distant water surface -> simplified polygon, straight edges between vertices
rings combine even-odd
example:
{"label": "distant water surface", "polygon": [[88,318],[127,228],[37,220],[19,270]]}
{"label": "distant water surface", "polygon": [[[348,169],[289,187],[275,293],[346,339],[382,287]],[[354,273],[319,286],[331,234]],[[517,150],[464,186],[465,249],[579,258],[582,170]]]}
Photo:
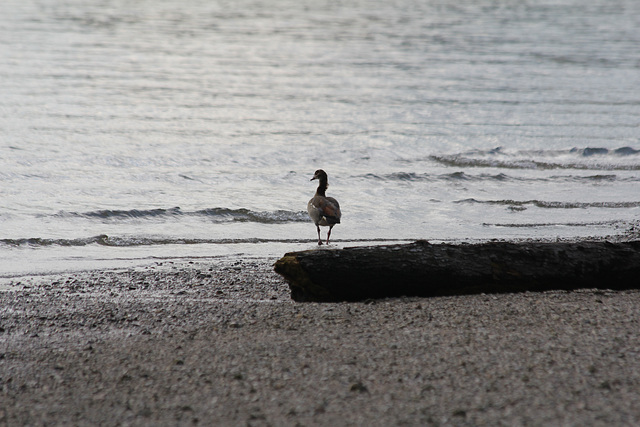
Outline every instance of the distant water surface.
{"label": "distant water surface", "polygon": [[341,202],[344,221],[334,229],[335,246],[424,239],[436,241],[604,236],[630,231],[640,214],[640,2],[630,1],[427,1],[176,1],[7,0],[0,5],[0,271],[0,276],[131,265],[170,258],[249,256],[278,256],[287,251],[315,248],[315,228],[306,217],[306,203],[315,190],[312,173],[320,167],[329,173],[329,193]]}

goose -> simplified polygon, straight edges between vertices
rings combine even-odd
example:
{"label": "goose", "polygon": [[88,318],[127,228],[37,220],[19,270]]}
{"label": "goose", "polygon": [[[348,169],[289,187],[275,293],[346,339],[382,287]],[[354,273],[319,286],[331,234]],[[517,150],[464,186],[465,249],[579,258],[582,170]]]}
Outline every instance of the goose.
{"label": "goose", "polygon": [[337,200],[331,197],[326,197],[325,193],[328,186],[328,178],[327,173],[323,170],[319,169],[314,174],[310,181],[317,179],[319,180],[319,185],[313,198],[308,203],[307,210],[310,217],[317,227],[318,239],[318,245],[323,245],[320,235],[320,226],[328,226],[329,228],[326,243],[328,245],[333,226],[340,223],[341,213],[339,204]]}

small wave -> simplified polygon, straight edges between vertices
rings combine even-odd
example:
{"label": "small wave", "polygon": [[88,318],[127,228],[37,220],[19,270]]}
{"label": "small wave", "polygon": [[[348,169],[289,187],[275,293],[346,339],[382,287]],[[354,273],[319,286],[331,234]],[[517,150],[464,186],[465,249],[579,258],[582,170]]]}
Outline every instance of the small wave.
{"label": "small wave", "polygon": [[355,176],[358,177],[383,181],[407,181],[411,182],[430,181],[504,181],[512,179],[522,180],[522,178],[518,178],[510,177],[502,173],[496,174],[483,174],[475,175],[466,173],[463,171],[458,171],[456,172],[437,175],[433,175],[425,173],[403,172],[397,172],[384,175],[370,174]]}
{"label": "small wave", "polygon": [[[113,247],[128,247],[158,245],[182,245],[205,244],[222,244],[245,243],[262,243],[271,241],[273,240],[256,238],[244,239],[207,239],[185,238],[162,238],[134,236],[133,237],[99,235],[94,237],[73,239],[24,238],[18,239],[0,239],[0,245],[11,246],[45,247],[52,246],[79,247],[94,244]],[[288,240],[282,240],[283,243]]]}
{"label": "small wave", "polygon": [[588,147],[582,148],[574,147],[570,149],[550,150],[541,149],[539,150],[518,150],[514,151],[506,150],[502,147],[497,147],[487,150],[470,150],[462,154],[476,156],[508,156],[521,155],[547,157],[553,157],[566,154],[570,154],[585,157],[590,157],[596,155],[631,156],[640,154],[640,149],[635,149],[629,146],[626,146],[613,149],[601,147]]}
{"label": "small wave", "polygon": [[438,175],[438,178],[445,181],[497,181],[501,182],[506,181],[516,181],[531,180],[530,178],[526,178],[510,176],[503,173],[493,174],[483,174],[475,175],[460,171],[447,174]]}
{"label": "small wave", "polygon": [[581,149],[574,148],[569,151],[572,153],[577,153],[583,156],[588,157],[596,155],[603,155],[612,154],[620,156],[627,156],[639,154],[640,150],[637,150],[630,147],[622,147],[617,149],[611,150],[606,148],[589,147]]}
{"label": "small wave", "polygon": [[540,208],[553,209],[575,209],[598,208],[624,208],[622,209],[640,207],[640,202],[636,201],[628,202],[561,202],[534,200],[519,201],[515,200],[479,200],[471,198],[455,201],[454,203],[465,204],[463,203],[477,204],[500,205],[506,206],[515,210],[524,210],[528,205]]}
{"label": "small wave", "polygon": [[194,212],[193,215],[209,217],[215,220],[223,220],[241,222],[255,222],[269,224],[293,222],[305,222],[309,221],[307,213],[303,211],[295,211],[278,210],[269,212],[267,211],[260,212],[242,209],[212,208]]}
{"label": "small wave", "polygon": [[486,227],[520,228],[536,228],[559,227],[584,227],[605,226],[609,226],[624,223],[624,221],[602,221],[598,222],[571,222],[549,223],[483,223],[482,225]]}
{"label": "small wave", "polygon": [[470,176],[465,173],[461,171],[457,172],[456,172],[449,174],[441,175],[441,177],[447,180],[458,181],[466,181],[472,179]]}
{"label": "small wave", "polygon": [[[278,239],[256,238],[231,238],[209,239],[168,237],[124,236],[116,236],[98,235],[93,237],[72,239],[28,238],[8,239],[0,239],[0,246],[19,247],[30,247],[34,248],[55,246],[72,247],[81,247],[94,244],[96,245],[112,247],[128,247],[162,245],[199,245],[203,244],[220,245],[243,244],[278,243],[285,243],[289,244],[302,243],[315,243],[316,239]],[[401,241],[407,241],[407,239],[351,239],[347,240],[335,239],[331,240],[337,243],[342,242],[356,243],[359,242],[371,242],[382,241],[386,242]]]}
{"label": "small wave", "polygon": [[407,181],[415,181],[419,180],[428,179],[428,175],[424,174],[420,175],[415,173],[401,172],[397,172],[399,173],[395,173],[388,175],[388,179],[394,180]]}
{"label": "small wave", "polygon": [[0,245],[7,246],[12,246],[16,247],[21,246],[37,247],[56,246],[77,247],[90,245],[92,244],[107,245],[108,235],[99,235],[87,238],[65,239],[34,238],[3,239],[0,239]]}
{"label": "small wave", "polygon": [[500,147],[490,150],[475,150],[463,153],[428,156],[430,160],[451,167],[461,167],[465,168],[482,167],[509,169],[525,169],[538,170],[561,169],[594,170],[640,170],[640,164],[634,158],[640,154],[640,150],[629,147],[623,147],[615,149],[602,148],[598,147],[574,148],[567,150],[533,150],[509,152]]}
{"label": "small wave", "polygon": [[563,179],[577,181],[592,181],[599,182],[606,181],[610,182],[617,181],[618,177],[614,174],[596,174],[598,175],[580,176],[575,176],[555,177],[551,177],[557,179]]}
{"label": "small wave", "polygon": [[572,162],[552,162],[529,159],[509,160],[487,159],[470,158],[458,155],[443,155],[441,156],[431,156],[431,159],[446,166],[471,168],[474,167],[480,167],[506,169],[523,169],[540,170],[563,169],[588,170],[605,170],[609,171],[620,170],[624,170],[631,171],[640,170],[640,164],[607,164],[603,163],[591,164]]}
{"label": "small wave", "polygon": [[492,181],[505,182],[509,181],[528,182],[589,182],[634,182],[640,181],[640,177],[634,176],[621,176],[611,173],[596,174],[590,175],[569,174],[563,175],[553,175],[544,177],[520,176],[509,175],[504,173],[492,174],[473,174],[461,171],[436,175],[408,172],[398,172],[384,175],[370,174],[355,176],[357,178],[363,178],[389,182],[398,181],[416,182],[427,181],[431,182],[438,181],[447,181],[454,182],[469,181],[473,182],[488,181]]}
{"label": "small wave", "polygon": [[72,212],[68,213],[63,212],[58,215],[63,216],[75,216],[93,218],[111,219],[134,218],[141,218],[156,217],[178,215],[182,214],[179,207],[174,208],[166,209],[157,208],[159,209],[141,210],[136,209],[126,210],[101,210],[82,213],[76,213]]}
{"label": "small wave", "polygon": [[430,181],[434,179],[434,177],[430,175],[425,173],[421,174],[412,172],[396,172],[394,173],[386,174],[384,175],[370,174],[355,176],[369,179],[373,179],[381,181]]}
{"label": "small wave", "polygon": [[66,217],[79,217],[91,219],[112,220],[143,219],[150,219],[167,218],[179,216],[194,216],[203,217],[213,221],[225,222],[225,221],[248,222],[255,222],[269,224],[309,221],[306,212],[300,211],[296,212],[283,210],[269,211],[252,211],[248,209],[210,208],[194,211],[184,211],[177,207],[166,209],[161,208],[145,210],[134,209],[128,210],[99,210],[80,213],[76,212],[60,212],[55,216]]}

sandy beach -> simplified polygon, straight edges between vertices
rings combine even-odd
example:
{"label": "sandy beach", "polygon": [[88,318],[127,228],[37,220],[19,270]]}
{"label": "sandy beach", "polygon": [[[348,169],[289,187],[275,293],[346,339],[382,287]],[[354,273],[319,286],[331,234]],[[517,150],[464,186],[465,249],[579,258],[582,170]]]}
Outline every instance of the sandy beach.
{"label": "sandy beach", "polygon": [[290,299],[288,286],[272,269],[273,259],[160,262],[143,268],[112,271],[99,271],[4,280],[0,287],[0,425],[160,425],[283,426],[376,425],[636,425],[640,423],[640,291],[613,292],[604,290],[486,295],[434,298],[408,298],[337,304],[295,303]]}

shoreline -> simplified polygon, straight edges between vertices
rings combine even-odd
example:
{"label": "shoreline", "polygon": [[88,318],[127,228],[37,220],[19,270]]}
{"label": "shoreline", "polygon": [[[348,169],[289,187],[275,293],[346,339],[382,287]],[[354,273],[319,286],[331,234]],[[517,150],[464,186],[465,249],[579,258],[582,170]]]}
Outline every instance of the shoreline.
{"label": "shoreline", "polygon": [[51,424],[82,425],[239,425],[423,425],[534,424],[631,425],[640,420],[640,292],[595,290],[424,298],[400,298],[361,303],[294,303],[284,280],[273,271],[274,258],[203,261],[165,261],[139,268],[20,278],[21,285],[1,292],[0,355],[0,425]]}
{"label": "shoreline", "polygon": [[[217,264],[239,259],[267,259],[275,261],[286,253],[318,249],[317,240],[309,239],[293,242],[285,240],[260,243],[251,243],[245,242],[222,244],[189,244],[189,250],[179,257],[162,252],[152,252],[129,253],[124,256],[114,252],[114,248],[99,246],[98,249],[105,249],[112,252],[99,254],[95,251],[67,253],[65,248],[62,256],[57,252],[60,247],[49,246],[47,250],[54,249],[56,253],[34,256],[27,247],[11,252],[0,266],[0,284],[38,277],[62,276],[72,274],[81,274],[93,271],[117,271],[143,268],[147,266],[172,262],[185,263],[191,262]],[[555,243],[560,242],[571,243],[608,241],[618,243],[640,239],[640,221],[624,222],[624,229],[612,230],[613,234],[566,237],[538,237],[456,238],[447,239],[437,238],[404,238],[334,239],[330,248],[323,246],[321,250],[343,249],[353,247],[405,244],[426,240],[433,244],[477,244],[490,242],[531,243]],[[84,247],[73,247],[74,252]],[[43,250],[39,247],[37,253]],[[6,257],[8,252],[2,252]]]}

